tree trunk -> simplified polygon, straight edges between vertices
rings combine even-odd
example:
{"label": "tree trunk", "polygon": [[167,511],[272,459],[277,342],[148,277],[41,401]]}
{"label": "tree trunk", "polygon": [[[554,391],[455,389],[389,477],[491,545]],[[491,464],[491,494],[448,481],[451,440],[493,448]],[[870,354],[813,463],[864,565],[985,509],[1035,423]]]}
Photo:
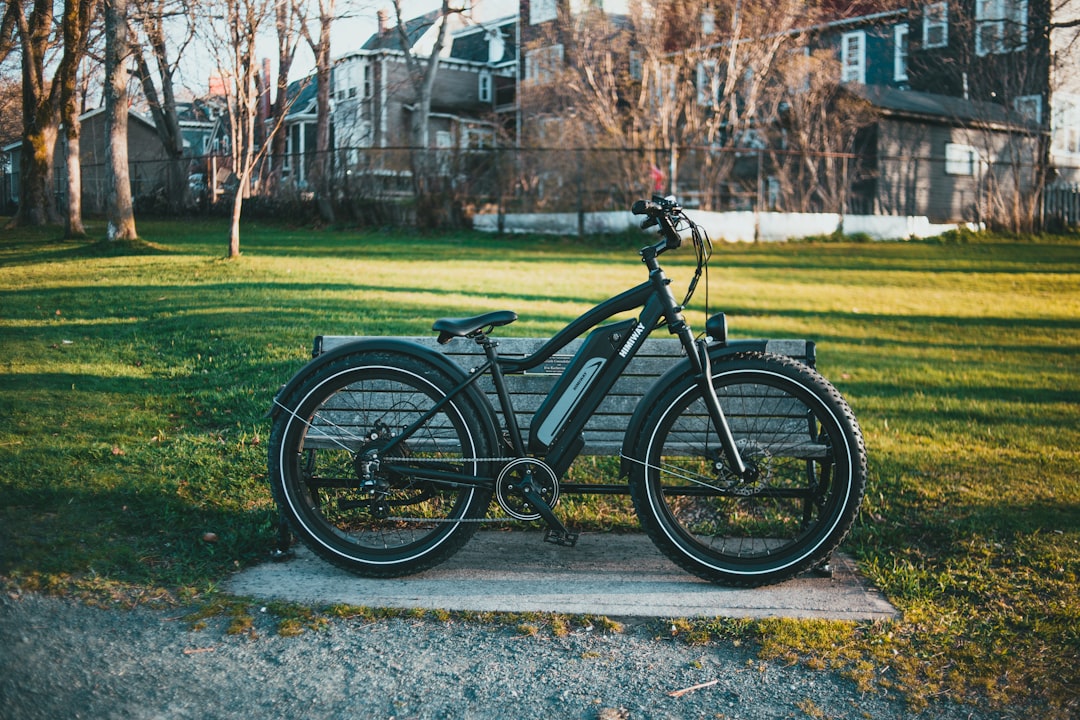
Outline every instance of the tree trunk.
{"label": "tree trunk", "polygon": [[320,36],[316,54],[317,60],[317,111],[316,134],[316,157],[313,167],[315,171],[314,186],[316,188],[319,211],[324,222],[331,224],[335,221],[332,194],[330,133],[330,92],[331,76],[330,37],[333,2],[330,2],[330,13],[323,13],[320,18]]}
{"label": "tree trunk", "polygon": [[136,43],[132,47],[139,79],[150,108],[156,132],[168,157],[166,196],[170,211],[177,213],[182,211],[189,193],[186,177],[187,163],[184,157],[183,140],[172,82],[172,75],[165,52],[164,40],[159,32],[154,30],[156,22],[144,22],[145,27],[156,60],[162,87],[159,93],[142,50]]}
{"label": "tree trunk", "polygon": [[64,111],[64,121],[67,181],[67,205],[65,219],[65,238],[71,239],[87,237],[82,218],[81,193],[80,123],[77,112],[74,108],[74,97],[70,102],[71,108]]}
{"label": "tree trunk", "polygon": [[127,85],[128,75],[126,64],[130,56],[127,31],[127,0],[105,0],[105,28],[106,42],[105,65],[106,75],[105,96],[107,137],[106,217],[108,222],[108,236],[110,240],[132,240],[137,238],[133,213],[128,161],[127,133],[128,107]]}
{"label": "tree trunk", "polygon": [[59,219],[52,190],[54,149],[57,132],[56,123],[49,122],[43,127],[35,125],[26,127],[23,136],[20,168],[21,178],[19,208],[12,224],[20,225],[39,226],[57,222]]}
{"label": "tree trunk", "polygon": [[59,222],[53,191],[53,161],[58,122],[57,106],[52,93],[47,93],[44,78],[44,65],[53,27],[53,4],[51,0],[35,0],[31,13],[27,17],[20,2],[11,2],[5,13],[5,26],[14,27],[22,49],[22,89],[23,129],[20,168],[20,195],[18,212],[12,220],[11,225],[42,225]]}
{"label": "tree trunk", "polygon": [[233,203],[230,226],[227,258],[234,259],[240,256],[240,220],[242,211],[243,193],[238,190],[233,197]]}
{"label": "tree trunk", "polygon": [[331,171],[332,163],[330,123],[331,61],[330,53],[331,31],[334,15],[335,0],[319,0],[319,33],[317,41],[312,37],[306,22],[302,23],[301,30],[316,59],[316,115],[315,156],[309,175],[311,183],[315,190],[316,202],[323,222],[332,224],[335,220]]}
{"label": "tree trunk", "polygon": [[296,47],[293,19],[292,4],[284,0],[277,0],[275,7],[276,33],[278,48],[278,72],[276,80],[275,99],[271,107],[271,133],[269,141],[271,171],[268,178],[270,193],[276,192],[280,186],[287,142],[287,131],[284,120],[290,106],[288,87],[291,68],[295,55]]}
{"label": "tree trunk", "polygon": [[450,16],[459,11],[451,8],[449,0],[442,0],[437,36],[430,53],[423,63],[413,54],[406,31],[402,11],[402,0],[394,0],[399,35],[413,85],[416,100],[411,119],[411,166],[419,219],[423,225],[434,226],[442,224],[445,211],[437,207],[438,201],[433,195],[434,179],[437,173],[435,152],[431,149],[429,126],[429,118],[434,87],[437,78],[440,56],[447,38]]}
{"label": "tree trunk", "polygon": [[64,52],[54,80],[54,95],[59,87],[60,115],[64,130],[66,156],[65,160],[67,175],[67,205],[65,219],[65,238],[82,238],[86,235],[81,212],[81,168],[80,139],[81,129],[76,91],[78,69],[86,52],[88,30],[96,9],[96,0],[65,0],[63,26]]}

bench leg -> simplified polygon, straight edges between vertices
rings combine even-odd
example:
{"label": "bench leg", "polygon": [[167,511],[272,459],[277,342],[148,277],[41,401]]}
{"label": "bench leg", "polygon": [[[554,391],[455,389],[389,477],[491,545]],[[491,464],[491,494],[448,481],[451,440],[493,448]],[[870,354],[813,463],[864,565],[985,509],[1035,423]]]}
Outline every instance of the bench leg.
{"label": "bench leg", "polygon": [[291,549],[292,539],[292,534],[287,520],[283,512],[279,511],[277,523],[277,538],[276,547],[270,553],[272,559],[276,561],[280,561],[292,558],[295,552]]}
{"label": "bench leg", "polygon": [[811,572],[818,577],[828,578],[832,578],[834,573],[831,561],[833,560],[831,555],[821,561],[819,564],[812,568]]}

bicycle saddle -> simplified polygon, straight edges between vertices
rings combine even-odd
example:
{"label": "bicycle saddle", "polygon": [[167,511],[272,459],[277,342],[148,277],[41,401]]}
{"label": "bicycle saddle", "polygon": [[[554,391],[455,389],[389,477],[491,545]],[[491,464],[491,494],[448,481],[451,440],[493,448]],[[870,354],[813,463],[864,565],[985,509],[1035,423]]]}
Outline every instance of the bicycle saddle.
{"label": "bicycle saddle", "polygon": [[442,318],[435,321],[432,329],[439,332],[438,343],[445,344],[455,337],[470,337],[489,327],[493,328],[510,324],[518,319],[518,315],[512,311],[496,311],[464,318]]}

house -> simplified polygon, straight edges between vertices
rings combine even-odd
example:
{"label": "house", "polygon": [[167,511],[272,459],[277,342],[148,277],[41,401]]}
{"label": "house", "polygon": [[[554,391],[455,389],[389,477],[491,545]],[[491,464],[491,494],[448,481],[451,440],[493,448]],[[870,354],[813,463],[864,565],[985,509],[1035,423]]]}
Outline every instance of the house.
{"label": "house", "polygon": [[853,192],[870,214],[924,216],[934,223],[963,221],[982,222],[1002,209],[994,206],[1010,202],[1012,198],[1030,196],[1036,183],[1040,144],[1038,126],[1026,115],[998,104],[869,84],[852,90],[875,108],[877,118],[861,135],[857,149],[866,162],[862,169],[863,179],[854,183]]}
{"label": "house", "polygon": [[1080,19],[1080,0],[940,0],[935,2],[913,3],[908,9],[908,85],[909,89],[975,101],[988,111],[987,121],[1000,114],[995,105],[1026,115],[1029,131],[1049,139],[1042,162],[1050,178],[1057,177],[1070,182],[1080,181],[1080,27],[1068,25]]}
{"label": "house", "polygon": [[[849,176],[845,169],[829,182],[851,184],[849,190],[824,192],[831,202],[846,202],[864,211],[926,214],[937,220],[1003,219],[1008,214],[1036,217],[1041,184],[1047,180],[1077,183],[1080,163],[1080,31],[1074,23],[1080,16],[1080,0],[985,0],[826,2],[818,6],[823,12],[811,24],[784,31],[790,39],[788,55],[833,56],[832,81],[862,98],[875,112],[845,148],[793,144],[783,120],[797,102],[781,102],[770,109],[759,103],[752,123],[732,134],[725,118],[713,153],[735,153],[722,173],[712,173],[733,188],[718,192],[704,183],[683,182],[678,190],[727,202],[737,196],[758,204],[781,194],[774,186],[796,180],[750,158],[816,150],[867,154]],[[603,9],[604,2],[582,3],[571,0],[531,0],[521,5],[523,55],[520,72],[526,87],[556,77],[559,71],[576,64],[570,21],[585,9]],[[686,27],[676,41],[668,42],[673,75],[665,79],[663,66],[651,70],[659,92],[674,96],[676,83],[694,82],[698,106],[718,107],[730,43],[712,9],[704,7],[698,32]],[[680,157],[680,168],[694,174],[707,165],[702,148]],[[642,78],[632,50],[623,57],[629,78]],[[678,69],[677,57],[698,56],[696,72]],[[525,114],[535,124],[551,123],[541,112]],[[809,87],[789,86],[793,98]],[[755,82],[751,66],[743,83]]]}
{"label": "house", "polygon": [[[315,75],[311,75],[301,80],[290,83],[286,92],[289,108],[283,121],[285,136],[285,155],[280,159],[282,180],[292,183],[297,189],[306,189],[308,177],[316,146],[317,105],[317,84]],[[333,78],[334,69],[330,69]]]}
{"label": "house", "polygon": [[[499,113],[513,118],[516,66],[515,17],[508,17],[486,24],[457,27],[449,35],[441,56],[431,103],[429,134],[431,145],[438,148],[465,148],[489,146],[498,126]],[[381,13],[379,30],[358,49],[337,59],[334,68],[334,108],[335,146],[354,160],[364,148],[409,147],[412,143],[409,130],[417,94],[409,74],[400,32]],[[439,21],[438,10],[405,22],[410,51],[421,57],[430,55]]]}
{"label": "house", "polygon": [[[189,170],[187,162],[177,171],[175,180],[170,180],[170,162],[151,119],[133,110],[128,111],[128,160],[132,199],[138,203],[163,195],[170,182],[186,183]],[[107,189],[108,136],[105,109],[101,108],[80,115],[80,146],[82,209],[87,214],[104,214]],[[198,158],[207,148],[213,124],[194,103],[180,106],[180,122],[185,158]],[[19,180],[22,145],[19,141],[2,149],[10,158],[9,170],[5,182],[5,205],[16,206],[19,199]],[[61,131],[57,137],[53,161],[54,186],[58,204],[65,205],[67,192],[66,137]]]}

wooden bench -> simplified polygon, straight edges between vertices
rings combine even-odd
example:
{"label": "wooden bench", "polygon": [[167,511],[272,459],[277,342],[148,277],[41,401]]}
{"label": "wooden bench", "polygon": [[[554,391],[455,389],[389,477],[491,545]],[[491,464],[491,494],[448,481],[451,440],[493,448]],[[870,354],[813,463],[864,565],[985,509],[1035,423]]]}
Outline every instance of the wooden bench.
{"label": "wooden bench", "polygon": [[[581,454],[619,456],[626,429],[639,400],[652,386],[656,379],[684,357],[682,346],[676,338],[649,338],[584,428],[585,448]],[[571,342],[541,366],[530,372],[506,376],[508,390],[524,438],[528,438],[529,422],[584,340],[579,339]],[[799,429],[809,443],[805,414],[802,408],[771,407],[765,412],[760,397],[748,402],[746,398],[721,397],[721,401],[737,438],[740,428],[766,412],[778,433],[782,428],[788,446]],[[736,348],[759,349],[792,357],[813,367],[815,361],[815,348],[812,340],[782,340],[732,341],[729,345]],[[485,361],[482,349],[471,340],[456,339],[442,346],[432,337],[405,338],[442,352],[467,371]],[[498,337],[499,356],[523,357],[536,351],[546,340],[542,338],[518,338]],[[314,357],[360,338],[353,336],[320,336],[315,339],[313,352]],[[478,381],[496,410],[499,404],[489,376]],[[785,453],[806,457],[818,454],[812,447],[789,447]],[[760,441],[760,429],[753,436]]]}

